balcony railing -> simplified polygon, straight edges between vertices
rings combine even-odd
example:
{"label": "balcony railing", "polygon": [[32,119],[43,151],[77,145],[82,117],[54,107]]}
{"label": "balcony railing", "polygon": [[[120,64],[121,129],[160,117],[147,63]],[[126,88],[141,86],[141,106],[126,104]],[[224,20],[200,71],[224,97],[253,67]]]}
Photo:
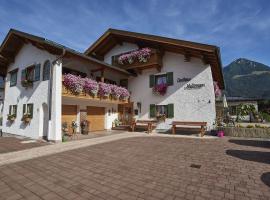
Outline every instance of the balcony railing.
{"label": "balcony railing", "polygon": [[95,97],[85,93],[86,92],[81,92],[80,94],[76,95],[75,95],[71,92],[64,86],[62,86],[62,96],[65,97],[69,97],[77,99],[85,99],[94,101],[99,102],[115,104],[124,104],[129,102],[129,98],[128,100],[125,100],[115,99],[110,96],[106,98],[105,97],[95,96]]}
{"label": "balcony railing", "polygon": [[[122,64],[120,63],[119,62],[119,57],[124,53],[117,55],[113,56],[112,59],[112,65],[125,69],[140,69],[155,68],[159,68],[159,70],[162,66],[162,55],[163,55],[161,51],[156,49],[151,49],[151,54],[149,59],[145,62],[141,62],[137,59],[136,59],[131,63],[126,62]],[[130,53],[131,52],[127,52],[124,54],[128,53]]]}

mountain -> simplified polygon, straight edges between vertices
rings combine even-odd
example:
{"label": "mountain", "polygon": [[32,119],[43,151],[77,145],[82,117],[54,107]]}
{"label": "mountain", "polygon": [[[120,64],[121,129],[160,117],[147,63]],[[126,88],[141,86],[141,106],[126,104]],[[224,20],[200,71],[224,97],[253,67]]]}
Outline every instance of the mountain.
{"label": "mountain", "polygon": [[270,67],[266,65],[253,61],[243,58],[239,58],[231,63],[227,66],[223,68],[223,72],[226,88],[226,94],[229,96],[254,98],[265,99],[270,99]]}

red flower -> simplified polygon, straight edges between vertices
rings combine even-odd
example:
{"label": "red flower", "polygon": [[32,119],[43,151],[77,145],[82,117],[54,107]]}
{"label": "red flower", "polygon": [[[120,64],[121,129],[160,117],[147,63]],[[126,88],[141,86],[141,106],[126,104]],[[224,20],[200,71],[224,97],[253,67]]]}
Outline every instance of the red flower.
{"label": "red flower", "polygon": [[153,91],[158,94],[163,96],[164,95],[166,94],[167,88],[167,84],[163,83],[156,85],[153,87]]}

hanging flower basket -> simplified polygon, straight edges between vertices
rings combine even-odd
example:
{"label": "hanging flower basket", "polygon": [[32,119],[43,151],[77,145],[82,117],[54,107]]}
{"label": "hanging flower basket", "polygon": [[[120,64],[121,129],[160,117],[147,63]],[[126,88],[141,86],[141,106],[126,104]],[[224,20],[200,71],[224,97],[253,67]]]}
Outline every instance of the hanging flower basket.
{"label": "hanging flower basket", "polygon": [[165,122],[166,118],[166,115],[164,114],[160,114],[156,116],[156,118],[159,122],[163,122],[161,121]]}
{"label": "hanging flower basket", "polygon": [[167,86],[168,88],[167,84],[162,83],[162,84],[155,85],[153,88],[153,92],[158,95],[164,96],[165,95],[167,91]]}
{"label": "hanging flower basket", "polygon": [[21,85],[26,88],[34,86],[33,85],[33,81],[32,80],[28,80],[26,79],[21,81]]}
{"label": "hanging flower basket", "polygon": [[83,88],[86,93],[94,97],[96,97],[98,93],[99,86],[97,82],[94,80],[87,78],[86,79],[85,77],[84,82]]}
{"label": "hanging flower basket", "polygon": [[144,48],[136,50],[120,55],[118,58],[118,63],[123,65],[126,64],[131,64],[135,62],[136,61],[143,62],[147,62],[149,59],[151,55],[151,49],[149,48]]}
{"label": "hanging flower basket", "polygon": [[63,77],[63,85],[74,95],[78,95],[83,91],[84,79],[83,79],[79,76],[78,76],[71,74],[65,74]]}
{"label": "hanging flower basket", "polygon": [[15,114],[8,114],[7,117],[8,120],[12,122],[16,119],[16,118]]}
{"label": "hanging flower basket", "polygon": [[29,123],[31,120],[32,119],[30,114],[28,113],[27,113],[23,115],[22,120],[24,123]]}
{"label": "hanging flower basket", "polygon": [[106,83],[100,82],[98,83],[99,87],[98,94],[101,98],[108,98],[110,96],[111,92],[111,85]]}

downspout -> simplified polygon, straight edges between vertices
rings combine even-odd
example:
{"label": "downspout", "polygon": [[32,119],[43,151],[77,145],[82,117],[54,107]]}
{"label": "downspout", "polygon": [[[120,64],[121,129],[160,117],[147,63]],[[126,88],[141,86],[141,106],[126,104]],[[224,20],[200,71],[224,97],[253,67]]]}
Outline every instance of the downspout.
{"label": "downspout", "polygon": [[51,110],[52,105],[51,107],[52,101],[52,92],[53,76],[53,71],[54,71],[53,69],[54,65],[59,59],[63,58],[66,53],[66,50],[65,49],[61,49],[63,50],[61,55],[56,58],[56,59],[52,61],[52,65],[50,70],[50,74],[49,89],[49,100],[48,104],[49,110],[49,120],[51,120],[51,111],[52,109]]}

